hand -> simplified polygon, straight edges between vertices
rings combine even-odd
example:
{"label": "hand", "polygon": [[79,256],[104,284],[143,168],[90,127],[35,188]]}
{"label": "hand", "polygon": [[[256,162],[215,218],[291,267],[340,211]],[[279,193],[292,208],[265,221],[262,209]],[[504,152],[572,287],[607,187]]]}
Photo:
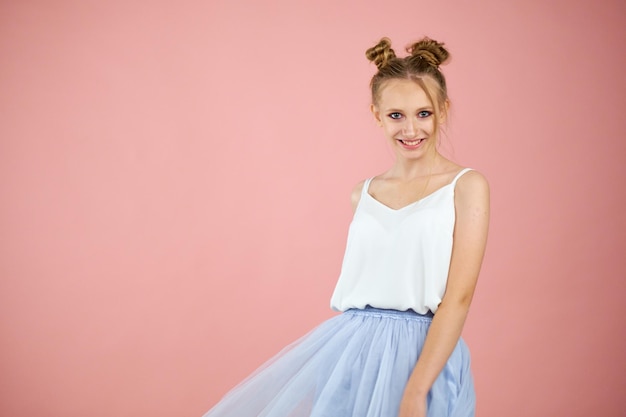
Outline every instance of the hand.
{"label": "hand", "polygon": [[416,395],[410,391],[405,389],[405,391],[401,403],[399,412],[398,417],[426,417],[426,400],[425,396]]}

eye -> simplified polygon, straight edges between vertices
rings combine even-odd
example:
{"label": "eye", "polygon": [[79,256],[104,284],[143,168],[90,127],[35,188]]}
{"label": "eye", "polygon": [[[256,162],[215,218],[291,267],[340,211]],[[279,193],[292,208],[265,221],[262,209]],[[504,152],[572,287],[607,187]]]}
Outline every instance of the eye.
{"label": "eye", "polygon": [[428,117],[432,115],[432,112],[427,110],[423,110],[419,112],[417,114],[419,118],[424,118]]}
{"label": "eye", "polygon": [[393,112],[388,115],[391,119],[397,120],[401,118],[402,116],[402,114],[398,112]]}

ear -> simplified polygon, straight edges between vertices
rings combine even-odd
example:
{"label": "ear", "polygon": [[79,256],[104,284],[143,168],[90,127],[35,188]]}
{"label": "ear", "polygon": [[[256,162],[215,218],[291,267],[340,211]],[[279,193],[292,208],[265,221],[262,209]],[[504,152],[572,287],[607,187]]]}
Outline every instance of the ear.
{"label": "ear", "polygon": [[373,104],[370,105],[370,110],[375,119],[378,126],[381,127],[382,127],[382,121],[381,117],[380,112],[377,106]]}

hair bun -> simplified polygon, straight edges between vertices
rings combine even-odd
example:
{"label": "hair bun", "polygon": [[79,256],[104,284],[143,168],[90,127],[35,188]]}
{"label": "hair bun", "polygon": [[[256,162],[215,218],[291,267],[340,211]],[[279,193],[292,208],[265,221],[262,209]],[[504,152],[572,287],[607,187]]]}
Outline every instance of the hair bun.
{"label": "hair bun", "polygon": [[405,50],[414,57],[422,58],[432,66],[437,67],[445,62],[449,57],[449,53],[442,43],[438,42],[427,37],[426,37],[414,43]]}
{"label": "hair bun", "polygon": [[378,69],[385,67],[389,61],[396,57],[395,51],[391,48],[391,42],[389,38],[384,37],[373,47],[367,49],[366,54],[367,59],[372,62],[376,65]]}

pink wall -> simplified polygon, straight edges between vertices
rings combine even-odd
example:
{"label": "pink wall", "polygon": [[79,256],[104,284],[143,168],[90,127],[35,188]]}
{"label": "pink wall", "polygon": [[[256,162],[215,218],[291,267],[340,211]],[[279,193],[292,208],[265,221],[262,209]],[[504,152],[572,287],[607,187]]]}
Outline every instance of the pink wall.
{"label": "pink wall", "polygon": [[368,83],[373,71],[363,52],[384,34],[401,46],[425,34],[446,42],[454,57],[446,71],[454,107],[446,148],[457,161],[480,169],[491,179],[493,198],[493,218],[487,257],[465,336],[472,350],[480,416],[616,416],[623,412],[626,383],[624,315],[626,132],[626,47],[626,8],[622,1],[484,1],[480,2],[360,1],[36,1],[1,1],[0,7],[0,416],[198,416],[215,403],[222,394],[277,350],[333,314],[327,306],[339,269],[350,215],[349,193],[354,183],[387,167],[392,160],[368,111]]}

